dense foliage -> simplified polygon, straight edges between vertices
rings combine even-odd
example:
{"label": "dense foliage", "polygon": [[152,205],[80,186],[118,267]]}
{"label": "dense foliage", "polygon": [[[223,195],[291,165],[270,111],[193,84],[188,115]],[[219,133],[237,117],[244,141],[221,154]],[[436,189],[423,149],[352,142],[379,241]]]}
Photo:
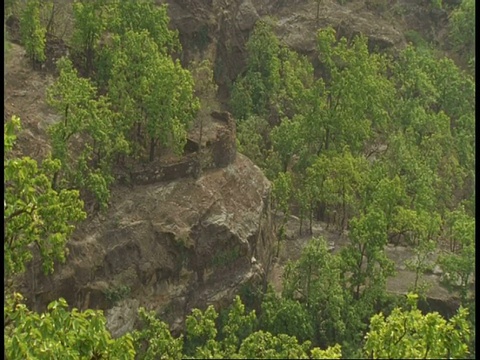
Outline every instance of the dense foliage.
{"label": "dense foliage", "polygon": [[36,161],[28,157],[17,157],[10,155],[16,139],[16,132],[20,127],[20,120],[14,116],[10,121],[4,124],[4,267],[4,279],[10,279],[13,274],[24,272],[26,263],[32,259],[34,251],[38,251],[43,261],[43,268],[46,273],[53,272],[54,260],[65,261],[66,254],[65,246],[69,236],[74,229],[74,223],[84,219],[86,215],[77,190],[56,190],[52,187],[53,175],[61,167],[58,160],[47,159],[39,166]]}
{"label": "dense foliage", "polygon": [[[259,21],[247,42],[247,67],[234,83],[229,106],[238,121],[238,148],[255,162],[271,180],[278,240],[277,257],[285,236],[286,219],[292,214],[300,216],[300,233],[312,232],[314,219],[325,221],[327,228],[349,236],[349,244],[333,254],[323,238],[310,240],[298,261],[287,264],[280,294],[270,288],[259,296],[257,311],[247,309],[238,296],[223,317],[211,306],[203,311],[195,308],[185,321],[185,334],[176,337],[154,313],[139,309],[139,329],[113,340],[101,311],[71,309],[62,298],[50,304],[42,315],[27,309],[22,296],[5,287],[4,307],[5,355],[10,359],[37,358],[177,359],[186,358],[462,358],[475,355],[475,297],[471,290],[475,279],[475,80],[448,58],[437,58],[432,52],[409,45],[395,57],[369,51],[367,38],[361,35],[346,40],[330,28],[320,29],[317,38],[317,74],[311,60],[284,46],[274,33],[270,21]],[[166,6],[156,6],[152,0],[78,1],[73,3],[72,57],[58,60],[58,77],[47,91],[47,103],[58,112],[60,120],[49,128],[53,153],[40,164],[27,157],[19,158],[12,155],[20,120],[15,117],[4,125],[4,226],[4,280],[22,273],[31,259],[38,255],[47,274],[54,271],[56,261],[66,261],[66,243],[77,222],[85,218],[82,199],[106,209],[114,177],[111,168],[132,161],[152,161],[162,153],[182,153],[189,125],[199,126],[200,138],[216,88],[210,63],[204,61],[187,71],[174,56],[181,48],[177,32],[170,30]],[[449,320],[434,312],[425,314],[417,308],[417,298],[427,293],[420,276],[437,265],[442,269],[444,286],[461,297],[461,308]],[[23,5],[20,26],[26,52],[34,64],[45,62],[46,28],[41,19],[42,2],[29,0]],[[463,0],[450,16],[450,39],[455,50],[474,64],[474,0]],[[385,291],[388,278],[395,275],[393,263],[383,251],[388,244],[411,246],[416,256],[405,264],[417,276],[406,299],[392,296]],[[430,260],[432,253],[440,253],[435,263]],[[435,1],[431,5],[441,9],[443,2]],[[321,1],[317,1],[317,19]]]}
{"label": "dense foliage", "polygon": [[[394,275],[393,266],[383,250],[388,243],[412,246],[415,256],[405,265],[417,274],[411,290],[424,296],[427,289],[420,278],[437,264],[444,272],[443,278],[446,285],[461,296],[463,305],[473,309],[471,291],[475,251],[473,232],[475,211],[474,202],[475,88],[474,79],[447,58],[438,58],[427,50],[408,46],[395,58],[369,51],[366,37],[357,36],[349,41],[330,28],[319,30],[317,53],[322,72],[315,78],[310,61],[279,44],[268,23],[259,23],[247,44],[248,56],[246,73],[237,79],[232,90],[231,109],[239,120],[238,131],[239,147],[261,167],[272,181],[275,208],[287,216],[292,213],[300,217],[300,232],[306,228],[311,232],[313,219],[322,220],[342,232],[348,230],[350,242],[340,253],[339,265],[334,266],[324,248],[320,251],[317,245],[310,249],[312,260],[306,262],[302,271],[291,269],[287,274],[283,301],[303,299],[309,319],[317,319],[305,328],[298,328],[298,336],[316,340],[316,344],[333,345],[337,340],[349,356],[355,356],[368,319],[389,300],[385,291],[386,279]],[[313,300],[311,293],[318,279],[321,286],[341,284],[335,295],[323,289],[324,298]],[[330,298],[335,299],[341,309],[326,315]],[[435,265],[431,258],[431,253],[442,253]],[[283,235],[283,224],[277,224],[279,240]],[[319,327],[324,321],[329,332]],[[297,319],[290,319],[291,324],[299,323]]]}
{"label": "dense foliage", "polygon": [[25,47],[26,52],[31,61],[33,66],[36,67],[46,60],[45,50],[46,42],[46,27],[40,23],[40,12],[41,2],[38,0],[28,0],[22,12],[20,20],[20,26],[22,41]]}
{"label": "dense foliage", "polygon": [[[55,189],[78,188],[90,211],[108,207],[114,166],[125,166],[128,161],[152,161],[162,154],[173,152],[178,154],[183,152],[187,130],[194,120],[201,104],[196,96],[193,75],[174,58],[175,51],[181,50],[177,32],[169,29],[169,21],[165,6],[156,6],[153,1],[93,1],[82,0],[73,2],[74,27],[69,41],[72,49],[71,57],[57,60],[58,80],[48,88],[47,101],[62,118],[49,129],[53,147],[52,156],[61,163],[60,169],[55,171],[54,184]],[[49,4],[29,0],[23,9],[21,26],[23,41],[29,55],[35,63],[44,61],[45,33],[46,29],[40,20],[41,7]]]}

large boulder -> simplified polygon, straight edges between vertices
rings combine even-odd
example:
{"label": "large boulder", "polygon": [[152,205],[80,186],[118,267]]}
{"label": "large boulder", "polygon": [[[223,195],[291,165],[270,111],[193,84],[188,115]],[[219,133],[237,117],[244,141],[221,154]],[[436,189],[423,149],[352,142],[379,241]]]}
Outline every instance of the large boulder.
{"label": "large boulder", "polygon": [[[205,171],[199,179],[185,178],[166,183],[117,188],[113,193],[112,202],[107,214],[89,220],[80,227],[69,244],[69,256],[65,265],[58,266],[55,273],[47,278],[40,273],[39,263],[34,263],[24,280],[22,292],[27,296],[30,306],[37,310],[43,310],[48,302],[63,296],[70,305],[83,309],[90,308],[108,310],[129,298],[128,309],[132,309],[132,304],[155,310],[167,321],[181,327],[181,320],[194,307],[202,308],[209,304],[221,307],[231,302],[235,294],[247,283],[262,281],[274,242],[269,209],[270,184],[259,168],[243,155],[237,154],[235,160],[226,167]],[[130,329],[132,323],[131,316],[118,317],[118,308],[108,312],[117,335]]]}

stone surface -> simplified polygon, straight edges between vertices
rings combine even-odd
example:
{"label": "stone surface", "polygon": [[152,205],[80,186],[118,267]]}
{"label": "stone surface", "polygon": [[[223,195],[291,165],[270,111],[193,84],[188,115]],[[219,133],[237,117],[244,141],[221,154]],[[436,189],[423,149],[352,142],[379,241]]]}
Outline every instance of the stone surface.
{"label": "stone surface", "polygon": [[105,316],[107,320],[107,326],[113,337],[115,338],[119,337],[132,330],[136,321],[139,304],[138,300],[125,300],[120,304],[112,308],[105,311]]}
{"label": "stone surface", "polygon": [[239,30],[243,31],[247,30],[252,29],[256,22],[260,18],[254,6],[250,0],[242,2],[238,8],[236,16],[237,25]]}
{"label": "stone surface", "polygon": [[[249,282],[262,280],[264,264],[268,261],[274,243],[269,208],[270,184],[260,170],[245,156],[237,154],[235,161],[224,168],[208,170],[198,179],[188,178],[165,183],[129,187],[120,187],[114,190],[108,214],[94,218],[84,223],[74,235],[68,246],[70,254],[65,265],[59,266],[53,276],[45,277],[39,271],[38,264],[34,264],[27,274],[23,292],[27,297],[30,306],[37,310],[45,309],[46,303],[63,296],[70,305],[83,309],[89,308],[109,310],[115,331],[120,334],[132,324],[130,320],[118,321],[117,303],[126,299],[136,300],[140,306],[155,310],[170,324],[180,317],[185,317],[193,307],[203,308],[210,303],[220,307],[229,303],[242,285]],[[251,257],[257,260],[252,264]]]}

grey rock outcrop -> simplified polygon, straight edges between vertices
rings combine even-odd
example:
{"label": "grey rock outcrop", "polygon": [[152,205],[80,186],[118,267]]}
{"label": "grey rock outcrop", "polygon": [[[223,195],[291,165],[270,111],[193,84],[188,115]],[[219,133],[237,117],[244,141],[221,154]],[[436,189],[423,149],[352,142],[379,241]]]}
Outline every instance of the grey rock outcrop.
{"label": "grey rock outcrop", "polygon": [[[161,314],[164,320],[172,323],[185,316],[194,307],[202,308],[209,304],[219,307],[228,305],[243,284],[262,281],[274,241],[269,208],[270,184],[259,168],[243,155],[237,154],[232,163],[225,167],[208,170],[198,179],[184,178],[165,183],[117,188],[113,193],[108,215],[96,217],[83,224],[74,235],[68,246],[70,254],[65,265],[58,265],[55,273],[48,277],[42,275],[37,263],[27,274],[22,292],[27,296],[29,304],[36,310],[43,310],[47,303],[60,297],[65,298],[70,305],[82,309],[88,308],[108,310],[109,324],[117,335],[129,330],[132,325],[131,317],[125,317],[120,321],[117,314],[123,310],[114,307],[126,299],[130,299],[128,306],[129,311],[139,306],[144,306]],[[256,263],[252,263],[251,258],[256,257]]]}

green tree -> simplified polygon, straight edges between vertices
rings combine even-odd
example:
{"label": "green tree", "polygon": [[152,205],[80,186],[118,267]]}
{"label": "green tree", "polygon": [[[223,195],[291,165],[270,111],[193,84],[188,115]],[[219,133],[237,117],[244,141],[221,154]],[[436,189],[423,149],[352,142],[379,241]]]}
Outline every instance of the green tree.
{"label": "green tree", "polygon": [[383,211],[374,207],[369,207],[363,214],[351,220],[349,233],[350,243],[340,250],[341,266],[341,278],[340,283],[348,292],[344,295],[346,304],[342,316],[345,321],[345,339],[342,345],[345,353],[349,356],[358,356],[356,353],[361,343],[361,338],[369,319],[378,309],[387,304],[389,299],[386,289],[387,278],[394,275],[394,263],[386,255],[384,249],[388,241],[386,220]]}
{"label": "green tree", "polygon": [[360,199],[364,192],[365,185],[369,167],[367,160],[363,156],[355,157],[347,147],[342,154],[335,155],[328,158],[327,167],[324,171],[325,177],[323,184],[323,189],[325,201],[328,205],[338,209],[340,230],[344,230],[348,223],[349,214],[354,215],[358,213],[361,203]]}
{"label": "green tree", "polygon": [[190,72],[182,67],[179,61],[174,61],[170,56],[162,54],[147,31],[138,32],[128,31],[121,37],[117,37],[115,43],[115,56],[109,86],[109,93],[113,101],[114,108],[121,114],[122,129],[128,139],[134,137],[131,142],[137,145],[137,153],[148,144],[149,161],[154,160],[156,145],[167,146],[180,154],[186,141],[186,130],[188,125],[194,118],[199,107],[199,100],[193,95],[194,85]]}
{"label": "green tree", "polygon": [[214,78],[213,67],[209,60],[204,60],[198,63],[194,61],[190,64],[189,68],[195,83],[194,89],[194,93],[200,102],[200,107],[195,121],[194,126],[198,127],[198,140],[200,148],[203,146],[202,141],[204,127],[210,119],[210,115],[215,106],[215,98],[218,87],[215,82]]}
{"label": "green tree", "polygon": [[22,12],[20,19],[20,31],[23,45],[24,45],[27,55],[30,59],[34,68],[38,67],[38,65],[43,63],[46,59],[45,51],[46,39],[46,28],[41,24],[40,17],[40,12],[41,2],[38,0],[28,0]]}
{"label": "green tree", "polygon": [[87,77],[93,69],[98,42],[104,31],[106,26],[104,11],[105,1],[76,0],[73,4],[74,26],[71,42],[72,42],[72,46],[76,53],[82,57],[84,70],[86,71]]}
{"label": "green tree", "polygon": [[216,319],[218,318],[218,314],[211,304],[204,312],[198,309],[193,309],[191,315],[187,316],[186,321],[186,332],[184,346],[184,354],[193,358],[223,358],[223,353],[221,349],[221,346],[216,339],[218,332],[216,325]]}
{"label": "green tree", "polygon": [[317,148],[328,150],[333,145],[335,149],[340,150],[347,144],[354,154],[362,151],[374,134],[385,130],[391,115],[395,97],[395,90],[392,83],[387,76],[387,67],[389,60],[385,55],[370,53],[368,49],[367,39],[363,36],[357,36],[349,43],[345,37],[337,41],[335,29],[330,28],[319,30],[317,44],[320,61],[325,70],[323,77],[326,91],[326,107],[316,115],[317,121],[321,121],[324,133]]}
{"label": "green tree", "polygon": [[[294,195],[294,191],[292,178],[290,173],[279,173],[277,178],[273,181],[272,188],[272,196],[275,210],[273,214],[274,220],[274,227],[277,232],[277,247],[276,256],[279,256],[281,241],[285,240],[285,227],[290,215],[290,204]],[[280,226],[277,225],[277,218],[279,209],[282,212],[281,217]]]}
{"label": "green tree", "polygon": [[292,119],[284,118],[280,124],[272,129],[270,135],[272,145],[272,149],[278,156],[281,162],[283,172],[287,172],[292,162],[292,158],[301,154],[301,123],[302,119],[300,116],[296,116]]}
{"label": "green tree", "polygon": [[474,65],[475,61],[475,0],[462,0],[461,5],[451,13],[449,21],[450,33],[450,38],[455,50],[459,52],[461,55],[465,56],[470,65]]}
{"label": "green tree", "polygon": [[254,310],[248,313],[245,310],[245,306],[237,294],[229,310],[226,323],[222,326],[221,331],[224,338],[222,342],[222,348],[223,346],[225,356],[228,357],[238,353],[241,344],[248,335],[254,332],[257,324],[256,314]]}
{"label": "green tree", "polygon": [[289,359],[308,358],[308,351],[311,345],[310,341],[307,341],[302,344],[299,344],[297,338],[284,334],[280,334],[277,336],[272,335],[271,333],[260,330],[249,335],[242,343],[240,347],[239,354],[243,357],[250,359],[254,358],[275,359]]}
{"label": "green tree", "polygon": [[279,42],[277,38],[273,33],[272,29],[269,23],[264,21],[259,21],[256,24],[252,34],[247,42],[246,46],[248,55],[247,60],[247,69],[244,77],[235,82],[232,90],[231,105],[233,114],[237,119],[242,120],[251,114],[262,116],[268,116],[270,112],[271,99],[277,94],[280,83],[279,71],[280,67],[280,60],[278,56],[280,48]]}
{"label": "green tree", "polygon": [[[347,306],[344,296],[345,292],[341,280],[340,258],[336,255],[330,254],[325,239],[321,238],[311,240],[302,253],[301,257],[297,262],[289,264],[285,270],[282,296],[286,299],[301,301],[308,315],[310,324],[313,328],[315,343],[324,346],[332,346],[342,341],[345,331],[345,318],[343,318],[343,308]],[[299,334],[304,335],[308,334],[308,322],[300,328]],[[294,321],[295,317],[301,315],[290,312],[289,314],[292,318],[289,322]]]}
{"label": "green tree", "polygon": [[114,179],[111,172],[111,166],[114,155],[128,151],[128,146],[117,124],[117,115],[111,111],[109,100],[105,97],[97,97],[97,90],[88,79],[79,77],[70,60],[62,58],[56,63],[60,71],[60,75],[56,82],[47,90],[47,103],[59,112],[63,120],[54,124],[48,129],[52,140],[53,156],[62,162],[62,173],[56,173],[54,183],[61,188],[72,186],[79,188],[94,196],[98,205],[102,208],[107,208],[110,192],[109,188]]}
{"label": "green tree", "polygon": [[237,135],[238,151],[246,156],[250,159],[258,166],[262,168],[266,168],[266,163],[265,158],[267,157],[266,140],[264,139],[268,138],[269,126],[267,121],[262,117],[254,115],[250,115],[245,119],[237,124]]}
{"label": "green tree", "polygon": [[300,302],[289,297],[278,297],[270,286],[265,295],[261,305],[262,313],[260,320],[262,330],[267,331],[275,335],[284,334],[295,337],[300,341],[304,341],[312,339],[314,335],[314,321],[305,307]]}
{"label": "green tree", "polygon": [[463,302],[466,306],[467,301],[471,296],[471,282],[475,272],[475,219],[467,214],[466,215],[464,207],[458,209],[448,214],[447,219],[447,225],[449,229],[447,235],[450,239],[450,251],[444,254],[438,259],[444,273],[444,281],[450,290],[457,290],[460,294]]}
{"label": "green tree", "polygon": [[357,300],[370,291],[374,293],[379,291],[381,295],[385,290],[386,280],[388,276],[392,276],[394,272],[393,262],[387,258],[384,249],[387,243],[387,226],[385,216],[381,210],[374,208],[369,208],[364,215],[352,219],[350,226],[350,235],[351,243],[341,250],[342,264],[346,273],[352,274],[346,277],[351,292]]}
{"label": "green tree", "polygon": [[280,64],[278,71],[279,77],[278,91],[272,94],[271,105],[273,113],[277,118],[272,119],[277,121],[286,117],[291,119],[297,114],[302,114],[306,112],[305,106],[310,94],[310,90],[314,85],[314,70],[312,64],[308,58],[300,55],[296,52],[283,45],[278,52],[278,57]]}
{"label": "green tree", "polygon": [[142,324],[139,329],[135,330],[131,334],[135,348],[137,357],[140,357],[145,360],[164,359],[182,359],[183,341],[183,337],[174,338],[171,334],[167,324],[157,319],[154,312],[147,312],[144,308],[140,308],[138,312]]}
{"label": "green tree", "polygon": [[470,335],[469,325],[466,319],[468,313],[465,308],[460,308],[456,315],[447,321],[442,316],[435,312],[423,315],[416,305],[417,296],[411,293],[407,295],[410,309],[406,310],[395,308],[387,318],[381,313],[372,317],[364,348],[365,356],[371,358],[436,358],[440,359],[465,358],[468,354],[468,343]]}
{"label": "green tree", "polygon": [[39,314],[28,309],[23,303],[23,298],[20,294],[16,293],[8,297],[4,305],[5,320],[4,325],[4,336],[5,354],[8,359],[49,359],[56,358],[76,360],[85,358],[92,359],[98,358],[107,359],[120,359],[130,360],[135,358],[135,351],[131,334],[126,335],[114,340],[106,327],[106,321],[102,311],[88,310],[81,312],[74,308],[69,312],[67,303],[63,298],[49,304],[46,312]]}
{"label": "green tree", "polygon": [[107,30],[115,34],[123,35],[130,31],[141,33],[143,31],[147,31],[150,37],[155,43],[159,52],[165,55],[181,50],[181,46],[178,37],[178,31],[170,29],[169,24],[170,20],[168,16],[166,4],[158,5],[152,0],[126,0],[124,1],[116,0],[111,4],[110,15],[108,19]]}
{"label": "green tree", "polygon": [[13,275],[24,271],[26,263],[32,259],[35,246],[39,250],[44,271],[50,274],[54,269],[54,261],[65,261],[66,255],[65,245],[74,228],[75,223],[84,219],[86,214],[83,210],[83,203],[79,198],[78,190],[55,190],[52,186],[53,174],[60,169],[60,161],[47,158],[39,167],[36,161],[27,157],[18,158],[10,155],[16,138],[15,131],[20,128],[20,120],[14,116],[11,121],[4,124],[4,175],[5,179],[4,196],[4,276],[7,280]]}

